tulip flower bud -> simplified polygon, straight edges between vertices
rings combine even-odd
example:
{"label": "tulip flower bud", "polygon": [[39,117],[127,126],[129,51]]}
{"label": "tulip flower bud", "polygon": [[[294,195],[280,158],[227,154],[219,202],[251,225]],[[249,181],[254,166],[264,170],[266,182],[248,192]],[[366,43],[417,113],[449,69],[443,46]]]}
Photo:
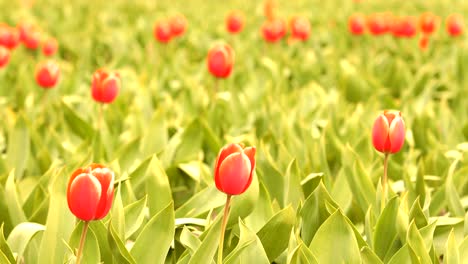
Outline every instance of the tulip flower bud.
{"label": "tulip flower bud", "polygon": [[21,37],[21,39],[24,45],[29,49],[37,49],[41,43],[41,34],[39,30],[34,26],[25,26],[24,28],[20,29]]}
{"label": "tulip flower bud", "polygon": [[6,66],[8,63],[10,59],[10,51],[6,48],[2,46],[0,46],[0,69]]}
{"label": "tulip flower bud", "polygon": [[45,56],[51,56],[55,54],[57,52],[58,48],[58,43],[56,39],[54,38],[48,38],[43,44],[42,51]]}
{"label": "tulip flower bud", "polygon": [[263,37],[265,41],[273,43],[279,41],[286,33],[286,24],[284,20],[279,18],[274,18],[274,19],[266,21],[263,25],[262,27],[262,31]]}
{"label": "tulip flower bud", "polygon": [[91,90],[93,99],[98,102],[105,103],[112,103],[115,99],[121,86],[121,82],[119,74],[115,72],[109,72],[103,69],[99,69],[94,73],[92,81]]}
{"label": "tulip flower bud", "polygon": [[67,200],[70,211],[78,218],[84,221],[98,220],[104,218],[108,213],[111,207],[113,201],[114,187],[114,173],[108,168],[98,164],[92,164],[85,168],[79,168],[73,173],[69,181],[67,189]]}
{"label": "tulip flower bud", "polygon": [[372,141],[374,146],[377,151],[385,153],[395,153],[401,150],[404,142],[405,136],[405,124],[403,120],[399,111],[393,111],[387,110],[383,112],[385,113],[379,115],[375,121],[373,126],[372,135]]}
{"label": "tulip flower bud", "polygon": [[429,12],[428,12],[421,14],[421,16],[419,18],[419,24],[422,32],[426,34],[431,34],[436,30],[439,23],[439,17]]}
{"label": "tulip flower bud", "polygon": [[446,22],[446,29],[450,36],[455,37],[461,35],[463,32],[463,18],[461,15],[457,14],[453,14],[449,16],[448,15]]}
{"label": "tulip flower bud", "polygon": [[349,19],[348,23],[349,31],[354,35],[361,35],[365,33],[366,27],[366,19],[364,15],[360,14],[353,14]]}
{"label": "tulip flower bud", "polygon": [[5,24],[1,24],[0,27],[0,46],[3,46],[11,50],[15,48],[19,44],[20,40],[20,34],[18,30]]}
{"label": "tulip flower bud", "polygon": [[221,191],[229,195],[236,195],[241,194],[247,190],[251,183],[253,174],[255,167],[255,154],[256,150],[255,147],[248,147],[244,149],[238,144],[229,144],[222,148],[218,155],[215,166],[215,172],[214,172],[216,187]]}
{"label": "tulip flower bud", "polygon": [[207,63],[208,69],[212,75],[218,78],[227,78],[231,74],[234,62],[234,51],[229,45],[225,44],[217,44],[211,48],[208,53],[207,59]]}
{"label": "tulip flower bud", "polygon": [[422,34],[424,35],[420,38],[419,45],[420,49],[424,51],[425,50],[427,50],[429,42],[429,35],[425,34]]}
{"label": "tulip flower bud", "polygon": [[384,34],[388,32],[389,31],[392,18],[391,15],[382,13],[375,13],[377,14],[370,15],[367,20],[367,28],[369,29],[370,33],[376,36]]}
{"label": "tulip flower bud", "polygon": [[35,76],[37,84],[43,88],[48,89],[53,88],[56,84],[58,81],[60,74],[60,70],[59,65],[52,61],[48,61],[46,62],[41,63],[36,67],[36,71]]}
{"label": "tulip flower bud", "polygon": [[174,15],[176,16],[171,17],[169,21],[170,29],[172,36],[177,37],[182,35],[186,30],[187,25],[187,21],[185,17],[181,14]]}
{"label": "tulip flower bud", "polygon": [[233,11],[228,14],[228,15],[225,22],[227,31],[233,34],[240,33],[238,32],[242,31],[244,24],[244,18],[243,14],[239,11]]}
{"label": "tulip flower bud", "polygon": [[293,38],[305,41],[309,38],[310,34],[311,28],[310,24],[307,18],[303,17],[293,17],[290,22],[290,25]]}
{"label": "tulip flower bud", "polygon": [[156,40],[162,43],[167,43],[171,40],[172,36],[171,26],[170,26],[169,22],[165,21],[160,21],[156,23],[154,30],[154,36]]}

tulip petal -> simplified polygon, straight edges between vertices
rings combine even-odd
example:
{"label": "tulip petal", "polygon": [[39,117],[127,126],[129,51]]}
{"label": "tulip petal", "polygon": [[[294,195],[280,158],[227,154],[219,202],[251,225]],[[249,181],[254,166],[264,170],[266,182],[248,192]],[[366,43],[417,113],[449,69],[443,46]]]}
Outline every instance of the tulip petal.
{"label": "tulip petal", "polygon": [[249,187],[252,181],[253,175],[254,170],[255,172],[255,167],[256,163],[255,158],[256,148],[254,147],[248,147],[244,149],[244,154],[249,158],[251,166],[251,169],[248,182],[244,188],[243,193]]}
{"label": "tulip petal", "polygon": [[234,153],[225,158],[221,164],[219,171],[219,184],[221,188],[220,190],[228,194],[232,195],[236,195],[240,194],[244,192],[249,181],[250,176],[251,172],[251,167],[249,158],[243,153]]}
{"label": "tulip petal", "polygon": [[107,168],[95,168],[91,174],[100,182],[102,194],[96,211],[95,220],[99,220],[107,215],[111,207],[113,201],[114,187],[114,179],[115,177],[113,172]]}
{"label": "tulip petal", "polygon": [[221,188],[219,185],[219,178],[218,180],[219,172],[219,168],[224,159],[232,153],[241,152],[243,151],[241,146],[240,145],[235,143],[231,143],[222,148],[219,153],[215,165],[215,169],[214,173],[215,177],[215,182],[218,189],[221,190]]}
{"label": "tulip petal", "polygon": [[77,176],[73,181],[70,187],[69,198],[68,203],[71,211],[75,216],[84,221],[89,221],[95,219],[96,212],[101,196],[101,185],[97,178],[89,174],[84,173]]}
{"label": "tulip petal", "polygon": [[376,149],[377,150],[381,152],[386,152],[387,151],[385,147],[388,140],[389,129],[389,125],[387,119],[384,115],[379,115],[375,121],[373,126],[372,133],[372,140],[373,144]]}
{"label": "tulip petal", "polygon": [[403,120],[401,117],[397,116],[397,118],[396,116],[391,124],[389,131],[389,137],[391,145],[390,151],[391,153],[395,153],[399,151],[402,147],[404,143],[405,135],[405,125]]}

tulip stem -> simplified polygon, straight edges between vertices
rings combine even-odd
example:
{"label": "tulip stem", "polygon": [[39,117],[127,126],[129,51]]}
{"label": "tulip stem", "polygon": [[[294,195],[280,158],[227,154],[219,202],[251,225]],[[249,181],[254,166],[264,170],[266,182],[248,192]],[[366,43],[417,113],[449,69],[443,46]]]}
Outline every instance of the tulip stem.
{"label": "tulip stem", "polygon": [[222,264],[223,256],[223,248],[225,231],[227,223],[227,219],[228,219],[230,205],[231,199],[231,195],[228,194],[227,197],[224,209],[224,212],[222,222],[221,232],[219,245],[218,254],[218,259],[217,264]]}
{"label": "tulip stem", "polygon": [[103,117],[103,104],[101,103],[99,104],[99,108],[98,112],[99,110],[98,123],[98,134],[101,129],[102,129]]}
{"label": "tulip stem", "polygon": [[87,232],[89,225],[89,221],[85,221],[84,224],[82,234],[80,240],[80,242],[78,250],[76,257],[76,264],[80,264],[82,254],[86,237]]}
{"label": "tulip stem", "polygon": [[381,207],[381,211],[383,211],[385,205],[386,199],[387,178],[388,163],[389,155],[388,153],[387,153],[385,153],[384,162],[384,172],[381,184],[382,184],[382,190]]}

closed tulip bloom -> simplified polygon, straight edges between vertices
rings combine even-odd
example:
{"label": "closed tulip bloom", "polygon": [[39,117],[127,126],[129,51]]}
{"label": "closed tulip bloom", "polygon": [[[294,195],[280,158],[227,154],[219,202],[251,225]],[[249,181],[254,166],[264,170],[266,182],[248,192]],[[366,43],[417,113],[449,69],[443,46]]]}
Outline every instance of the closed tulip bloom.
{"label": "closed tulip bloom", "polygon": [[407,37],[409,38],[415,36],[417,32],[417,25],[416,20],[412,17],[402,17],[400,18],[395,18],[394,22],[392,26],[392,32],[395,37]]}
{"label": "closed tulip bloom", "polygon": [[366,27],[366,19],[364,15],[360,14],[353,14],[349,19],[348,23],[349,31],[354,35],[361,35],[365,33]]}
{"label": "closed tulip bloom", "polygon": [[168,43],[171,39],[173,37],[172,34],[171,27],[168,21],[160,21],[156,23],[154,30],[154,36],[156,40],[162,43]]}
{"label": "closed tulip bloom", "polygon": [[5,24],[1,24],[0,27],[0,46],[3,46],[11,50],[18,46],[18,45],[20,41],[20,34],[18,30]]}
{"label": "closed tulip bloom", "polygon": [[57,63],[56,63],[52,61],[48,61],[46,62],[40,63],[36,68],[35,76],[37,84],[43,88],[48,89],[52,88],[57,84],[60,74],[60,69]]}
{"label": "closed tulip bloom", "polygon": [[114,190],[114,173],[108,168],[102,165],[96,164],[92,164],[87,167],[76,170],[72,175],[69,181],[67,189],[67,200],[70,211],[78,218],[84,221],[98,220],[104,218],[108,213],[112,205]]}
{"label": "closed tulip bloom", "polygon": [[428,12],[421,14],[421,16],[419,18],[419,25],[422,32],[426,34],[431,34],[436,30],[440,20],[437,16],[429,12]]}
{"label": "closed tulip bloom", "polygon": [[311,27],[308,19],[304,17],[293,17],[290,22],[291,33],[292,33],[293,38],[305,41],[309,38],[311,29]]}
{"label": "closed tulip bloom", "polygon": [[218,78],[227,78],[231,73],[233,68],[234,60],[234,51],[229,45],[225,44],[217,44],[211,48],[208,53],[207,60],[207,67],[211,74]]}
{"label": "closed tulip bloom", "polygon": [[235,34],[241,32],[243,28],[244,24],[244,15],[239,11],[233,11],[228,14],[228,15],[225,22],[227,31],[233,34]]}
{"label": "closed tulip bloom", "polygon": [[0,46],[0,69],[6,66],[8,63],[10,59],[10,52],[6,47]]}
{"label": "closed tulip bloom", "polygon": [[427,50],[429,43],[429,35],[425,34],[424,33],[420,39],[419,44],[420,49],[424,51],[425,50]]}
{"label": "closed tulip bloom", "polygon": [[187,25],[187,21],[185,17],[181,14],[178,14],[170,18],[169,22],[171,34],[176,37],[179,36],[183,35],[183,34],[186,30]]}
{"label": "closed tulip bloom", "polygon": [[21,40],[24,46],[25,46],[29,49],[37,49],[41,43],[41,34],[39,30],[34,26],[30,25],[27,25],[23,27],[25,28],[20,28],[20,32]]}
{"label": "closed tulip bloom", "polygon": [[375,121],[373,126],[372,135],[372,141],[374,146],[377,151],[385,153],[395,153],[401,150],[404,142],[405,136],[405,124],[401,116],[401,112],[397,111],[387,110],[383,112],[385,113],[379,115]]}
{"label": "closed tulip bloom", "polygon": [[448,15],[446,22],[446,29],[450,36],[455,37],[461,35],[463,32],[463,28],[464,26],[463,21],[463,17],[459,14],[453,14],[449,16]]}
{"label": "closed tulip bloom", "polygon": [[275,18],[264,22],[262,29],[262,34],[264,39],[268,42],[269,42],[273,43],[278,41],[283,37],[285,36],[286,32],[286,24],[284,20],[280,18]]}
{"label": "closed tulip bloom", "polygon": [[381,13],[375,13],[377,14],[370,15],[367,20],[367,28],[369,29],[370,33],[377,36],[380,35],[387,33],[389,31],[392,18],[389,14]]}
{"label": "closed tulip bloom", "polygon": [[55,54],[57,52],[58,48],[58,43],[56,39],[54,38],[48,38],[43,44],[42,51],[45,56],[51,56]]}
{"label": "closed tulip bloom", "polygon": [[101,103],[112,103],[117,96],[121,85],[120,75],[115,72],[111,72],[103,69],[99,69],[94,73],[92,81],[91,90],[93,99]]}
{"label": "closed tulip bloom", "polygon": [[248,147],[244,149],[238,144],[229,144],[222,148],[218,155],[215,166],[215,172],[214,172],[216,187],[221,191],[229,195],[237,195],[241,194],[247,190],[251,183],[253,174],[255,167],[255,154],[256,150],[255,147]]}

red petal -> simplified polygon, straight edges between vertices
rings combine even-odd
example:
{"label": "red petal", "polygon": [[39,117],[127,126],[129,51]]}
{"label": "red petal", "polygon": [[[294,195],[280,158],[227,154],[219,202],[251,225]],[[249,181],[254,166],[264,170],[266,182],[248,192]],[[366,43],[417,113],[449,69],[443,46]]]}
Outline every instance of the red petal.
{"label": "red petal", "polygon": [[98,206],[101,195],[101,186],[97,178],[93,177],[92,175],[83,173],[77,176],[73,181],[70,187],[69,198],[68,202],[70,210],[75,216],[84,221],[94,220]]}
{"label": "red petal", "polygon": [[389,125],[387,121],[387,118],[383,115],[379,115],[375,121],[373,126],[372,133],[372,142],[377,151],[383,152],[387,152],[388,151],[385,147],[386,142],[388,138]]}
{"label": "red petal", "polygon": [[215,177],[215,182],[218,189],[221,190],[221,188],[219,184],[219,175],[218,171],[221,164],[224,159],[232,153],[241,152],[243,151],[239,144],[232,143],[223,147],[220,151],[217,158],[215,165],[215,169],[214,173]]}
{"label": "red petal", "polygon": [[393,121],[390,126],[389,134],[389,138],[391,143],[391,147],[390,151],[391,153],[395,153],[399,151],[402,147],[404,143],[405,135],[405,125],[403,119],[398,116],[393,120]]}
{"label": "red petal", "polygon": [[221,190],[227,194],[234,195],[240,194],[244,192],[249,182],[251,170],[251,167],[249,159],[244,153],[234,153],[225,158],[221,165],[219,169],[219,179]]}
{"label": "red petal", "polygon": [[97,220],[105,217],[108,213],[111,207],[113,201],[114,185],[114,179],[115,177],[113,172],[107,168],[96,168],[90,173],[100,182],[102,195],[101,196],[96,213],[95,219]]}

